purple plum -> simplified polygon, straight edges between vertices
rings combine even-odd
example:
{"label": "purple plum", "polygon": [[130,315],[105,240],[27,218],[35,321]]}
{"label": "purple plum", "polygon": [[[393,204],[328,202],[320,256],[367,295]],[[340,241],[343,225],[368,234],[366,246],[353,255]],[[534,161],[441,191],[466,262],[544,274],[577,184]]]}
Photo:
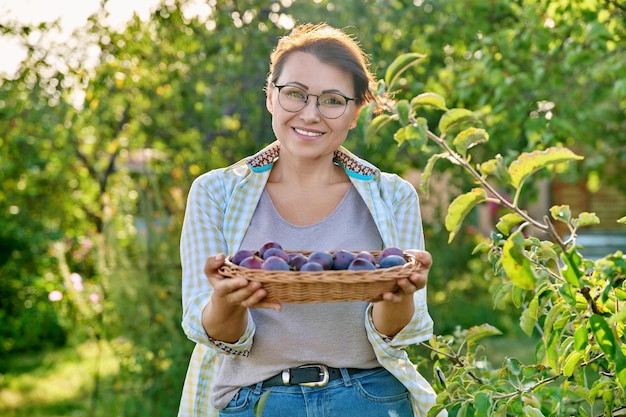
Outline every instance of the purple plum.
{"label": "purple plum", "polygon": [[260,257],[256,256],[251,256],[249,257],[244,259],[240,262],[239,266],[248,268],[253,269],[261,269],[263,262],[263,261]]}
{"label": "purple plum", "polygon": [[404,252],[399,248],[394,246],[390,246],[385,248],[381,251],[381,252],[379,256],[379,263],[384,258],[390,255],[394,255],[402,257],[404,257]]}
{"label": "purple plum", "polygon": [[348,251],[344,250],[340,250],[333,253],[333,269],[338,270],[347,270],[351,262],[355,259],[355,255]]}
{"label": "purple plum", "polygon": [[269,256],[262,264],[261,269],[265,270],[274,271],[282,270],[283,271],[289,271],[290,269],[289,264],[282,258],[278,256]]}
{"label": "purple plum", "polygon": [[406,263],[406,259],[402,256],[401,256],[390,254],[385,257],[380,259],[379,266],[381,268],[388,268],[403,265]]}
{"label": "purple plum", "polygon": [[301,253],[290,253],[289,256],[289,264],[294,270],[299,271],[304,264],[308,262],[308,257]]}
{"label": "purple plum", "polygon": [[241,249],[243,250],[238,250],[232,257],[231,261],[233,264],[240,265],[240,264],[242,260],[251,256],[254,256],[254,254],[251,250]]}
{"label": "purple plum", "polygon": [[315,271],[324,271],[324,269],[322,265],[316,262],[312,262],[310,261],[304,264],[303,264],[300,270],[301,271],[310,271],[308,272]]}
{"label": "purple plum", "polygon": [[320,264],[325,270],[329,270],[333,268],[333,256],[330,252],[326,251],[315,251],[309,255],[309,262],[316,262]]}
{"label": "purple plum", "polygon": [[264,253],[267,249],[274,248],[283,249],[281,245],[279,243],[272,241],[268,241],[261,246],[258,252],[260,257],[263,258]]}
{"label": "purple plum", "polygon": [[371,252],[367,251],[360,251],[360,252],[356,254],[356,258],[364,259],[375,265],[376,264],[376,260],[374,255]]}
{"label": "purple plum", "polygon": [[289,262],[289,255],[283,250],[279,248],[270,248],[263,252],[262,259],[266,260],[271,256],[278,256],[285,260],[287,262]]}
{"label": "purple plum", "polygon": [[378,268],[373,263],[366,259],[362,257],[357,256],[352,262],[349,267],[348,269],[351,270],[356,271],[371,270],[375,270]]}

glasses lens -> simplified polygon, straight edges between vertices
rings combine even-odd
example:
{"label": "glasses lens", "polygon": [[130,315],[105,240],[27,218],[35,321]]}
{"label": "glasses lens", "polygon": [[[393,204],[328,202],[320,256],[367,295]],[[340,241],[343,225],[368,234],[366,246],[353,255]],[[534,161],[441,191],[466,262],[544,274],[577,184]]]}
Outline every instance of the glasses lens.
{"label": "glasses lens", "polygon": [[285,86],[280,89],[279,96],[279,102],[283,108],[287,111],[292,112],[296,112],[301,110],[305,107],[307,99],[307,94],[304,90],[297,87]]}
{"label": "glasses lens", "polygon": [[327,93],[321,95],[318,100],[318,106],[320,113],[324,116],[328,118],[337,118],[341,116],[345,111],[347,104],[347,100],[342,95],[331,93]]}

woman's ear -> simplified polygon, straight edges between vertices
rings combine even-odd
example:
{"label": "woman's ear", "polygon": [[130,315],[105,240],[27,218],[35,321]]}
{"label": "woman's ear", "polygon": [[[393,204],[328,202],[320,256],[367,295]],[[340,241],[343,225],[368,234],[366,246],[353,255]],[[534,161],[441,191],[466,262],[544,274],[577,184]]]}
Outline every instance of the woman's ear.
{"label": "woman's ear", "polygon": [[356,110],[352,121],[350,125],[350,129],[352,129],[356,127],[359,114],[362,106],[358,106]]}

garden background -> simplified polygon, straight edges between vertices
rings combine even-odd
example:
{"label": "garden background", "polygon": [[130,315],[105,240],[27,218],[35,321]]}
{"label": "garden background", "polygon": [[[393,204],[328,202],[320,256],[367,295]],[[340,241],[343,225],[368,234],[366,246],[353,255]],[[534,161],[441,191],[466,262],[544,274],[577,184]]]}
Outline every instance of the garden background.
{"label": "garden background", "polygon": [[[0,79],[0,412],[2,416],[174,416],[192,344],[181,332],[179,237],[187,191],[193,179],[206,170],[231,164],[273,140],[263,89],[272,45],[297,22],[325,21],[355,34],[372,57],[373,69],[380,77],[399,54],[414,52],[427,56],[414,71],[403,73],[397,94],[434,92],[446,98],[448,106],[475,109],[491,137],[485,151],[507,156],[564,145],[586,157],[583,161],[544,172],[522,202],[535,210],[543,211],[542,201],[601,211],[601,223],[592,227],[592,232],[622,236],[626,231],[616,220],[626,213],[626,7],[617,0],[519,0],[473,0],[465,2],[369,0],[347,1],[180,1],[164,1],[145,20],[135,16],[122,29],[106,24],[106,4],[61,44],[49,36],[58,29],[58,22],[27,24],[0,17],[0,36],[20,41],[29,53],[15,72]],[[498,214],[493,210],[474,210],[452,243],[443,225],[449,201],[473,185],[450,166],[431,179],[433,191],[422,197],[427,247],[435,259],[429,285],[429,303],[437,334],[450,334],[486,322],[504,332],[487,345],[500,361],[512,354],[533,359],[527,337],[519,328],[515,305],[504,297],[493,303],[496,281],[486,255],[471,252],[489,233]],[[397,171],[417,184],[430,154],[406,150],[408,145],[396,146],[391,129],[366,140],[355,132],[345,146],[387,171]]]}

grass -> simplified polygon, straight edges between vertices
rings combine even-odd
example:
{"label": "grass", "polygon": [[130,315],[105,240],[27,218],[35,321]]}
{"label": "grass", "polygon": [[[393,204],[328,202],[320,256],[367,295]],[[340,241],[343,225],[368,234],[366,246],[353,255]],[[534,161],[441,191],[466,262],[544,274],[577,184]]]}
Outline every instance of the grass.
{"label": "grass", "polygon": [[72,347],[32,354],[25,354],[11,357],[2,367],[8,370],[0,375],[0,415],[7,417],[90,417],[94,415],[93,409],[97,406],[98,394],[102,388],[102,381],[109,381],[118,371],[119,365],[110,346],[104,342],[89,342]]}
{"label": "grass", "polygon": [[[143,388],[133,387],[139,381],[122,376],[121,362],[133,348],[129,343],[87,342],[71,347],[37,353],[16,355],[0,364],[0,417],[84,417],[138,415],[156,415],[163,410],[152,409],[145,402],[174,395],[179,399],[179,393],[167,392],[163,385],[155,386],[152,400],[148,400],[143,389],[150,384],[149,375],[143,375]],[[512,337],[495,337],[487,339],[486,344],[488,355],[494,366],[500,366],[504,358],[513,356],[527,363],[531,363],[535,343]],[[136,401],[131,405],[123,403],[127,396],[134,397]],[[176,384],[183,382],[177,379]]]}

